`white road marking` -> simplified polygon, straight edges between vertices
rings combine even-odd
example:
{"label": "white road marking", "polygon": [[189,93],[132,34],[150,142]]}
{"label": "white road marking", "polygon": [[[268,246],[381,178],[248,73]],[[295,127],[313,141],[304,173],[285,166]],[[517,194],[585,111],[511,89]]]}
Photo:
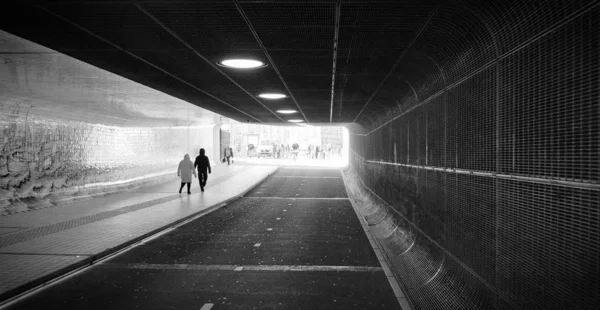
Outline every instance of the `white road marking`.
{"label": "white road marking", "polygon": [[285,210],[284,208],[283,212],[287,212],[286,208]]}
{"label": "white road marking", "polygon": [[[345,197],[273,197],[253,196],[246,196],[244,198],[266,199],[282,199],[303,200],[349,200],[349,198]],[[291,203],[287,205],[292,205]]]}
{"label": "white road marking", "polygon": [[209,310],[215,305],[212,303],[206,303],[199,309],[202,310]]}
{"label": "white road marking", "polygon": [[273,231],[273,228],[267,228],[267,231]]}
{"label": "white road marking", "polygon": [[182,264],[130,264],[108,263],[104,263],[96,265],[103,268],[115,268],[138,269],[165,270],[199,270],[203,271],[220,270],[225,271],[229,270],[240,271],[283,271],[306,272],[322,271],[359,272],[381,272],[383,271],[382,267],[366,266],[339,266],[317,265],[246,265],[242,266],[230,265],[204,265]]}
{"label": "white road marking", "polygon": [[273,178],[293,178],[310,179],[341,179],[341,177],[319,177],[301,176],[273,176]]}
{"label": "white road marking", "polygon": [[281,220],[281,218],[276,218],[276,220]]}

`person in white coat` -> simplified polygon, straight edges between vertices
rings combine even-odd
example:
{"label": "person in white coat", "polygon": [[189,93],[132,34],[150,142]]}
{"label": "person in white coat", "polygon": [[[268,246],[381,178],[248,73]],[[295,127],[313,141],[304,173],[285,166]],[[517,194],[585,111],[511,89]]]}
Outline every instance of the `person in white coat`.
{"label": "person in white coat", "polygon": [[181,177],[181,186],[179,190],[180,195],[185,184],[187,184],[187,190],[188,194],[191,194],[190,188],[192,180],[192,174],[196,178],[196,174],[193,163],[190,159],[190,155],[186,154],[183,160],[179,163],[177,175]]}

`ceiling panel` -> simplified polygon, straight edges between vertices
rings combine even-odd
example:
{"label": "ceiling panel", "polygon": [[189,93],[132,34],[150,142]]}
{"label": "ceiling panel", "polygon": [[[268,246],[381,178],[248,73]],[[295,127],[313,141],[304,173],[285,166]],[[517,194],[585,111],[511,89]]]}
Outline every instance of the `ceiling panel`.
{"label": "ceiling panel", "polygon": [[[373,108],[393,106],[396,97],[407,98],[410,89],[413,101],[422,101],[494,59],[491,36],[495,35],[502,51],[523,44],[523,37],[514,36],[522,26],[537,31],[568,16],[586,1],[578,0],[570,4],[552,3],[538,10],[529,4],[510,5],[519,1],[482,1],[464,0],[449,4],[439,0],[365,1],[352,0],[332,1],[309,0],[205,1],[192,0],[86,1],[48,1],[14,2],[13,9],[0,11],[2,29],[86,62],[229,117],[243,121],[283,122],[273,111],[281,107],[299,109],[291,97],[276,102],[255,98],[260,91],[276,91],[287,92],[286,85],[309,121],[329,121],[336,18],[336,3],[340,3],[339,32],[333,106],[333,122],[352,122],[369,101],[374,98]],[[218,61],[230,56],[251,57],[268,62],[270,57],[278,72],[272,65],[254,70],[233,70],[215,66]],[[372,108],[366,105],[367,118],[374,118]],[[46,10],[36,7],[42,2]],[[429,25],[421,30],[432,15]]]}
{"label": "ceiling panel", "polygon": [[267,49],[302,50],[312,50],[317,49],[332,50],[335,25],[335,2],[302,2],[298,1],[288,2],[267,2],[242,2],[241,6]]}

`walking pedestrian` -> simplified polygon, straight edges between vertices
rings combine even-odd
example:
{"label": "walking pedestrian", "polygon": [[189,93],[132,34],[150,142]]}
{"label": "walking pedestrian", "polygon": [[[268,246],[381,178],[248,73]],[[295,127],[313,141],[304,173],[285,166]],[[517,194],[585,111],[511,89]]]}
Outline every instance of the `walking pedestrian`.
{"label": "walking pedestrian", "polygon": [[206,185],[208,174],[212,173],[211,172],[211,168],[209,160],[207,156],[205,156],[205,151],[202,147],[199,152],[200,155],[196,157],[194,164],[194,167],[197,167],[198,173],[199,182],[200,182],[201,191],[204,192],[204,188]]}
{"label": "walking pedestrian", "polygon": [[225,157],[227,161],[227,163],[229,166],[232,161],[233,156],[233,152],[231,146],[226,146],[224,150]]}
{"label": "walking pedestrian", "polygon": [[184,185],[188,184],[187,185],[187,194],[192,194],[190,189],[192,180],[192,173],[196,178],[196,175],[193,163],[191,162],[189,154],[185,154],[184,158],[179,164],[177,173],[181,180],[181,186],[179,190],[180,195]]}
{"label": "walking pedestrian", "polygon": [[296,143],[295,142],[292,146],[292,154],[294,161],[297,161],[299,149],[299,145]]}

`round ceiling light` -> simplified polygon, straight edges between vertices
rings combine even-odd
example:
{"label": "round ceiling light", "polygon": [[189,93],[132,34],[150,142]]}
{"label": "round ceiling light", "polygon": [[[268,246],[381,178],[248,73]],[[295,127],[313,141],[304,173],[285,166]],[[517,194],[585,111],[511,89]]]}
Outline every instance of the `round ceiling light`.
{"label": "round ceiling light", "polygon": [[260,61],[251,59],[225,59],[218,63],[220,65],[226,67],[242,69],[246,69],[257,68],[266,66],[266,64]]}
{"label": "round ceiling light", "polygon": [[290,119],[292,120],[288,120],[288,122],[295,123],[300,123],[304,122],[303,120],[299,119]]}
{"label": "round ceiling light", "polygon": [[288,97],[284,94],[278,93],[262,93],[257,96],[264,99],[280,99]]}
{"label": "round ceiling light", "polygon": [[275,112],[283,114],[290,114],[297,113],[297,111],[295,110],[278,110]]}

